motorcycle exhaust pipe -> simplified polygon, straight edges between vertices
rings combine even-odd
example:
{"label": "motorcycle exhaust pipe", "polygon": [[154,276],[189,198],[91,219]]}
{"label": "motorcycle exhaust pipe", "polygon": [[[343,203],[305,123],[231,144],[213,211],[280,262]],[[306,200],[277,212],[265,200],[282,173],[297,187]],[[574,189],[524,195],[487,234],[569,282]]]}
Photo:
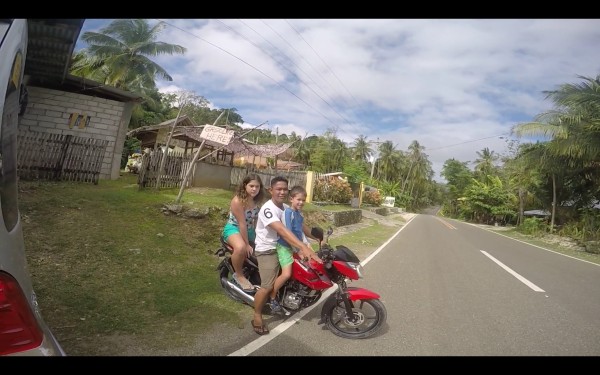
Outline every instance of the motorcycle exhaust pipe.
{"label": "motorcycle exhaust pipe", "polygon": [[240,287],[226,279],[227,278],[221,278],[221,281],[222,287],[227,289],[231,291],[246,303],[254,307],[254,297],[244,292]]}

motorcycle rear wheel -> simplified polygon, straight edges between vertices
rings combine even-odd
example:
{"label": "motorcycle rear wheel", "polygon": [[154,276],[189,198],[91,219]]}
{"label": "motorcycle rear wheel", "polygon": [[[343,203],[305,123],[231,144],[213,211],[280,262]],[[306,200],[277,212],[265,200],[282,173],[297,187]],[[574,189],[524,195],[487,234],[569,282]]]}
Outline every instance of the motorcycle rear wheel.
{"label": "motorcycle rear wheel", "polygon": [[336,305],[332,305],[331,309],[325,313],[327,327],[332,333],[343,338],[356,339],[361,339],[370,337],[374,335],[381,329],[387,318],[387,312],[385,306],[380,300],[374,299],[360,300],[353,302],[353,306],[354,321],[347,318],[346,311],[343,301],[340,300]]}

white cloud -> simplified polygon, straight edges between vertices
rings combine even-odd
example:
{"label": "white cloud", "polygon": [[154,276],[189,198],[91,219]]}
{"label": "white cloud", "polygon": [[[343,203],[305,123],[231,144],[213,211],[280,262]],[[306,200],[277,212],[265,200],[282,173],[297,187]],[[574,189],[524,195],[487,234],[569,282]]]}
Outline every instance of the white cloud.
{"label": "white cloud", "polygon": [[554,89],[564,83],[579,83],[577,76],[596,77],[600,72],[600,20],[594,19],[467,19],[327,19],[165,20],[169,25],[158,38],[162,41],[181,45],[189,49],[184,56],[161,56],[154,59],[174,77],[173,82],[160,82],[162,90],[187,89],[203,96],[219,108],[235,107],[247,123],[255,125],[268,121],[268,128],[285,133],[322,135],[329,128],[336,128],[339,137],[349,142],[361,134],[372,139],[389,140],[404,150],[414,139],[425,147],[439,178],[441,167],[446,160],[475,161],[477,152],[487,147],[498,153],[505,151],[505,141],[496,136],[508,133],[515,123],[533,120],[536,115],[552,107],[541,91]]}

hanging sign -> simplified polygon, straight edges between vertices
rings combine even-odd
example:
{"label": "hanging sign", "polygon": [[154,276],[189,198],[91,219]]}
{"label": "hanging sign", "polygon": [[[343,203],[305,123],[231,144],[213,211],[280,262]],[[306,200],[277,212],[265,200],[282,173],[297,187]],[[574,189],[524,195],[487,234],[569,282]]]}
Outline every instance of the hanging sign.
{"label": "hanging sign", "polygon": [[234,130],[227,130],[221,127],[210,125],[205,125],[202,132],[200,136],[203,139],[211,141],[220,144],[225,145],[229,144],[234,135]]}

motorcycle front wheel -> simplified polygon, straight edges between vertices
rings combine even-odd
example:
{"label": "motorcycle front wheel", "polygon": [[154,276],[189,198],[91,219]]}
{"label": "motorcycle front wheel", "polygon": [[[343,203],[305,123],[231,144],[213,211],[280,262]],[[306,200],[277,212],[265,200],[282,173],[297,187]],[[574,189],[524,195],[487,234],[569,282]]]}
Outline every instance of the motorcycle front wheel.
{"label": "motorcycle front wheel", "polygon": [[361,339],[370,337],[377,333],[385,322],[387,317],[387,312],[385,306],[380,300],[374,299],[358,300],[353,302],[353,316],[348,318],[343,301],[339,300],[329,311],[325,312],[326,320],[326,324],[329,330],[336,335],[344,338],[355,339]]}

